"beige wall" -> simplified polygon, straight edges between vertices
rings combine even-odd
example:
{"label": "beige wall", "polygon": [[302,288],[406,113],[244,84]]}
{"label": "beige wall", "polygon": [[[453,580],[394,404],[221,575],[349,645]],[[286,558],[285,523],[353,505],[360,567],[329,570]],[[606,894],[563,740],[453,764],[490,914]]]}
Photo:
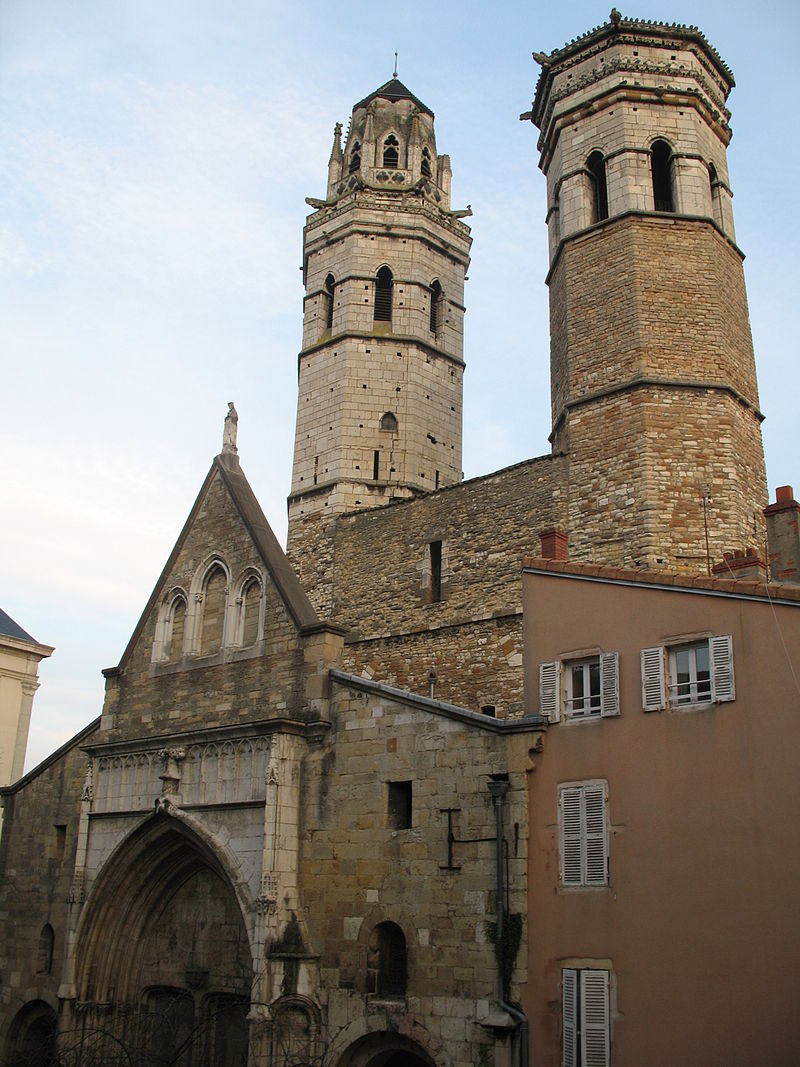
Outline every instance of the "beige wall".
{"label": "beige wall", "polygon": [[[529,978],[524,1004],[531,1019],[533,1062],[539,1065],[560,1063],[560,972],[563,959],[610,960],[612,969],[612,1062],[618,1067],[630,1064],[796,1064],[800,1024],[795,1002],[800,980],[800,927],[795,900],[800,873],[800,841],[797,830],[800,790],[795,754],[800,737],[800,697],[785,651],[797,660],[800,647],[800,604],[678,592],[666,586],[632,586],[525,572],[524,581],[526,707],[529,714],[538,712],[538,664],[582,650],[619,651],[620,715],[615,718],[550,725],[530,783]],[[732,634],[736,695],[732,702],[656,713],[642,712],[639,649],[682,637]],[[566,890],[559,885],[558,784],[599,778],[608,782],[609,887]]]}
{"label": "beige wall", "polygon": [[53,647],[0,634],[0,786],[8,784],[18,779],[23,773],[33,698],[38,686],[38,666],[41,660],[51,655]]}

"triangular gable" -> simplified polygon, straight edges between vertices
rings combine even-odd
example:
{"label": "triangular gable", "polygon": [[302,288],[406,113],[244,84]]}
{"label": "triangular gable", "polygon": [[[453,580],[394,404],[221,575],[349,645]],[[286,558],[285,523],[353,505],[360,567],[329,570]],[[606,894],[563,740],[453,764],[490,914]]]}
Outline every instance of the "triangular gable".
{"label": "triangular gable", "polygon": [[235,457],[217,455],[213,462],[178,538],[153,590],[117,666],[103,671],[106,676],[115,674],[125,666],[134,650],[151,613],[157,606],[180,553],[195,522],[214,478],[218,473],[293,622],[300,631],[318,628],[321,622],[290,565]]}

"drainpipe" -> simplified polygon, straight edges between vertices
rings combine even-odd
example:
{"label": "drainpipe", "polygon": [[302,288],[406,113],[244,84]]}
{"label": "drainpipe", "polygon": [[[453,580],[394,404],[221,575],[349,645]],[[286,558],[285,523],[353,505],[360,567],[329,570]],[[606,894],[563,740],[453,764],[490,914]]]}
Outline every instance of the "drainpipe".
{"label": "drainpipe", "polygon": [[[488,784],[489,791],[494,801],[496,828],[496,890],[497,912],[497,943],[502,947],[503,942],[504,908],[505,897],[503,871],[503,799],[510,788],[507,776],[492,776]],[[520,1024],[520,1038],[519,1063],[520,1067],[528,1067],[528,1022],[524,1013],[504,1001],[502,959],[498,962],[497,979],[497,1005]]]}

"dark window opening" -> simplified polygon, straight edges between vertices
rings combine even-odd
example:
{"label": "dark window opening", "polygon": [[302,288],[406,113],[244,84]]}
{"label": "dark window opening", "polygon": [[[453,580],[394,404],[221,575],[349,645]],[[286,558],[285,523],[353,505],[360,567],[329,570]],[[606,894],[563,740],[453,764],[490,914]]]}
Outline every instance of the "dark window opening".
{"label": "dark window opening", "polygon": [[375,450],[373,454],[373,480],[378,480],[379,474],[379,460],[380,454],[379,450]]}
{"label": "dark window opening", "polygon": [[432,174],[430,153],[427,147],[425,147],[422,153],[421,172],[424,177],[431,178]]}
{"label": "dark window opening", "polygon": [[487,716],[492,718],[496,717],[496,706],[492,704],[485,704],[481,706],[481,713]]}
{"label": "dark window opening", "polygon": [[392,432],[397,432],[399,425],[397,418],[391,411],[387,411],[381,418],[380,423],[380,430]]}
{"label": "dark window opening", "polygon": [[332,330],[334,307],[335,280],[332,274],[328,274],[325,280],[326,307],[325,330]]}
{"label": "dark window opening", "polygon": [[50,974],[52,970],[54,943],[54,932],[52,926],[47,922],[41,930],[38,949],[37,974]]}
{"label": "dark window opening", "polygon": [[388,169],[397,169],[399,161],[399,143],[396,137],[390,134],[384,142],[383,161],[383,166]]}
{"label": "dark window opening", "polygon": [[390,269],[384,266],[377,272],[375,286],[374,320],[391,322],[392,312],[393,277]]}
{"label": "dark window opening", "polygon": [[412,782],[408,781],[388,782],[387,822],[390,829],[409,829],[412,825]]}
{"label": "dark window opening", "polygon": [[390,922],[384,922],[377,925],[370,936],[367,960],[367,993],[389,999],[405,997],[407,985],[407,954],[405,936],[397,924]]}
{"label": "dark window opening", "polygon": [[361,165],[360,148],[361,148],[360,144],[357,140],[354,144],[350,157],[349,169],[349,173],[352,174],[359,170]]}
{"label": "dark window opening", "polygon": [[600,151],[590,153],[586,164],[591,178],[593,200],[592,207],[592,224],[608,218],[608,203],[606,169],[605,159]]}
{"label": "dark window opening", "polygon": [[430,331],[436,335],[438,334],[441,324],[441,315],[443,299],[442,288],[437,279],[431,283],[429,296],[430,300]]}
{"label": "dark window opening", "polygon": [[675,211],[672,186],[672,151],[668,143],[662,140],[658,140],[653,143],[651,150],[651,165],[654,201],[654,207],[656,211],[671,213]]}
{"label": "dark window opening", "polygon": [[437,489],[438,490],[440,482],[440,471],[436,469],[435,474],[435,489]]}
{"label": "dark window opening", "polygon": [[435,603],[441,601],[442,559],[442,540],[434,541],[429,544],[430,566],[430,600]]}
{"label": "dark window opening", "polygon": [[715,192],[715,187],[718,181],[718,175],[715,166],[712,162],[708,164],[708,171],[709,181],[712,198],[713,199]]}
{"label": "dark window opening", "polygon": [[65,855],[66,843],[66,836],[67,828],[66,824],[55,824],[54,829],[56,834],[55,845],[55,857],[58,862],[62,861]]}

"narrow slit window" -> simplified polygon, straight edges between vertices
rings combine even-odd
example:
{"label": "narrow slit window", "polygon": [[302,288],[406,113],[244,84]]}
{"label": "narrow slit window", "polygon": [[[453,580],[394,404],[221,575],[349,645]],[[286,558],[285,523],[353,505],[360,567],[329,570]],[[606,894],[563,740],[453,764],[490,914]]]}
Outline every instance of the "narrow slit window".
{"label": "narrow slit window", "polygon": [[443,295],[441,286],[437,279],[431,283],[429,296],[430,300],[430,330],[433,334],[438,336],[441,324]]}
{"label": "narrow slit window", "polygon": [[373,480],[377,481],[379,477],[379,464],[380,454],[379,450],[374,450],[373,455]]}
{"label": "narrow slit window", "polygon": [[392,314],[393,280],[392,272],[388,267],[384,266],[377,272],[375,286],[374,321],[380,321],[391,322]]}
{"label": "narrow slit window", "polygon": [[332,330],[334,309],[335,280],[332,274],[328,274],[325,280],[325,299],[326,303],[325,310],[325,329],[329,331]]}
{"label": "narrow slit window", "polygon": [[442,597],[442,541],[438,540],[429,543],[430,583],[430,602],[435,603],[440,602]]}
{"label": "narrow slit window", "polygon": [[651,150],[651,168],[655,211],[671,213],[675,211],[672,183],[672,172],[673,168],[672,151],[668,143],[663,140],[658,140],[653,143]]}
{"label": "narrow slit window", "polygon": [[587,168],[589,172],[592,189],[592,209],[591,222],[595,223],[608,218],[608,202],[606,168],[606,163],[605,159],[600,151],[593,151],[587,159]]}

